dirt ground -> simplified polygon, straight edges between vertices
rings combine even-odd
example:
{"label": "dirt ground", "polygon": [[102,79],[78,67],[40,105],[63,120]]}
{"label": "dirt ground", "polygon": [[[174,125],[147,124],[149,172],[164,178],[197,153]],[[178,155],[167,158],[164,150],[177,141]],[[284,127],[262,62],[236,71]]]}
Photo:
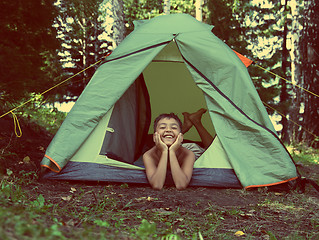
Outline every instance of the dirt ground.
{"label": "dirt ground", "polygon": [[[229,229],[239,229],[246,224],[260,224],[265,229],[284,234],[294,229],[297,224],[302,226],[304,232],[313,231],[313,226],[311,226],[311,216],[302,214],[297,218],[295,214],[285,210],[280,210],[269,207],[267,213],[273,216],[274,222],[270,223],[257,211],[253,210],[255,206],[270,199],[279,202],[284,198],[296,199],[296,204],[302,204],[301,197],[295,197],[300,193],[292,192],[277,192],[269,193],[264,190],[245,191],[241,189],[226,189],[195,187],[191,187],[183,191],[178,191],[174,188],[168,187],[161,191],[155,191],[146,185],[128,184],[129,185],[106,183],[101,184],[82,182],[44,181],[39,181],[25,187],[36,197],[41,194],[52,203],[61,202],[61,197],[66,197],[70,196],[70,189],[82,190],[87,193],[80,203],[84,206],[89,205],[97,201],[96,194],[104,189],[109,188],[112,195],[122,203],[121,209],[126,207],[132,210],[144,210],[161,209],[164,211],[175,211],[177,208],[183,211],[191,211],[195,214],[204,214],[208,207],[212,205],[221,211],[225,210],[227,216],[227,209],[236,209],[241,211],[241,218],[228,216],[229,221],[228,224]],[[1,153],[0,164],[0,173],[5,174],[7,169],[11,169],[17,176],[22,171],[33,171],[39,173],[39,164],[42,159],[46,148],[50,142],[53,136],[37,126],[32,124],[22,124],[22,137],[18,138],[14,134],[12,118],[7,118],[0,119],[0,149]],[[306,199],[308,207],[319,210],[319,194],[310,186],[303,195],[302,199]],[[310,167],[306,166],[301,167],[304,174],[309,177],[319,175],[319,165]]]}

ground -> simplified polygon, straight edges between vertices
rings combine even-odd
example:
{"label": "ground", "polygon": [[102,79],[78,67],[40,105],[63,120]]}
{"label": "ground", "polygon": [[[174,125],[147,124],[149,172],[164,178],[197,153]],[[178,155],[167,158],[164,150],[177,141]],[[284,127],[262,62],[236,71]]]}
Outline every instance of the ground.
{"label": "ground", "polygon": [[[57,181],[33,181],[29,184],[25,184],[23,188],[36,198],[41,194],[49,202],[67,210],[72,202],[74,208],[81,209],[99,204],[106,199],[112,199],[112,203],[102,209],[118,215],[119,211],[127,210],[127,215],[121,218],[122,224],[134,226],[141,223],[141,217],[146,218],[154,213],[160,218],[158,227],[165,222],[171,225],[175,232],[183,234],[188,226],[187,218],[193,219],[193,229],[207,228],[207,221],[211,221],[209,230],[200,230],[206,234],[206,239],[214,239],[209,236],[209,231],[221,234],[231,233],[233,237],[237,230],[256,239],[276,239],[271,237],[276,235],[278,239],[296,234],[305,238],[312,237],[319,237],[316,232],[319,226],[319,196],[313,187],[306,188],[306,193],[300,193],[296,191],[281,192],[264,189],[259,189],[252,191],[247,191],[240,189],[227,189],[196,187],[192,187],[182,191],[178,191],[174,188],[168,187],[160,191],[153,190],[147,185],[103,183],[71,182]],[[32,171],[39,175],[39,164],[49,143],[53,136],[35,124],[28,124],[22,123],[22,137],[18,138],[14,132],[12,118],[0,118],[0,173],[5,175],[9,169],[17,175]],[[66,233],[72,228],[79,227],[83,224],[84,219],[76,219],[67,215],[58,217],[58,221],[63,222]],[[319,177],[319,165],[302,165],[299,170],[308,177]]]}

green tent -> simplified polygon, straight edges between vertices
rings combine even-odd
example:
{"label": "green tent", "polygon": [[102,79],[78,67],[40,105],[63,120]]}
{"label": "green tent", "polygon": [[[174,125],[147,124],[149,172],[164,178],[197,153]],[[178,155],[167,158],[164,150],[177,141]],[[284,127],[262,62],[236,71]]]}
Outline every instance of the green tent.
{"label": "green tent", "polygon": [[[194,112],[203,107],[208,110],[203,119],[204,125],[215,138],[212,144],[195,162],[191,186],[242,187],[246,188],[275,185],[291,181],[298,177],[296,168],[288,152],[279,139],[275,130],[252,82],[245,66],[234,52],[211,32],[212,26],[199,22],[189,15],[181,14],[172,14],[135,22],[135,29],[100,66],[70,112],[49,146],[42,161],[41,165],[53,170],[44,175],[45,179],[87,180],[102,181],[147,183],[141,156],[149,143],[148,138],[152,132],[152,123],[157,114],[174,112],[182,118],[181,112]],[[200,141],[197,131],[193,130],[186,134],[185,138],[191,141]]]}

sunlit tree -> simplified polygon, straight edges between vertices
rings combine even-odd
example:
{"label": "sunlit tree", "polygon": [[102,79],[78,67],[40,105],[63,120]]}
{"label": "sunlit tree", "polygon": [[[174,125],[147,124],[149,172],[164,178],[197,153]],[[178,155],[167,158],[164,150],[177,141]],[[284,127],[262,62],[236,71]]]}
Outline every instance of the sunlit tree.
{"label": "sunlit tree", "polygon": [[103,20],[100,16],[101,15],[100,6],[102,0],[61,0],[58,6],[59,6],[60,14],[56,22],[56,26],[58,30],[58,36],[62,42],[62,50],[60,53],[60,61],[63,62],[65,78],[83,71],[77,75],[68,83],[67,87],[57,89],[56,93],[60,96],[57,100],[62,101],[75,100],[81,93],[92,76],[98,66],[90,67],[93,64],[100,60],[108,51],[108,42],[103,38],[102,34],[104,33]]}

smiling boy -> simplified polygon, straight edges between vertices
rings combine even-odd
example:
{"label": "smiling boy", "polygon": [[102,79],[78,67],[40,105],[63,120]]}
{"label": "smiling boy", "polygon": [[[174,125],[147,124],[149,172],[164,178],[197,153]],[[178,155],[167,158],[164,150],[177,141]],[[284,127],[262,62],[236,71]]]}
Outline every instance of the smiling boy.
{"label": "smiling boy", "polygon": [[171,113],[172,114],[162,114],[155,119],[153,141],[155,142],[155,146],[143,154],[143,161],[145,166],[147,178],[152,187],[159,190],[163,188],[165,182],[167,170],[170,169],[175,186],[179,190],[185,189],[188,185],[191,179],[195,160],[195,156],[193,152],[181,146],[183,139],[182,128],[182,124],[179,118],[175,114]]}

